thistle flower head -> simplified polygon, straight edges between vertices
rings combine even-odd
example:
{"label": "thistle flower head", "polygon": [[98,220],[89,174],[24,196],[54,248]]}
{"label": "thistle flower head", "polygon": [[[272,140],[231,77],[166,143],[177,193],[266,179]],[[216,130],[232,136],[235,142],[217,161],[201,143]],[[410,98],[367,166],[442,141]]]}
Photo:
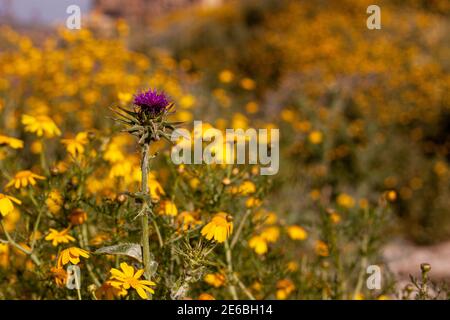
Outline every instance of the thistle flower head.
{"label": "thistle flower head", "polygon": [[167,118],[173,110],[174,105],[163,92],[159,92],[155,90],[151,89],[135,94],[133,102],[134,109],[118,106],[116,110],[112,109],[119,117],[113,119],[127,126],[124,131],[129,133],[138,137],[140,145],[148,144],[153,141],[157,141],[163,138],[171,142],[171,138],[168,134],[174,130],[179,123],[167,121]]}
{"label": "thistle flower head", "polygon": [[158,93],[156,90],[149,89],[148,91],[145,91],[135,95],[133,103],[140,108],[142,112],[148,113],[152,115],[158,115],[164,111],[170,104],[168,99],[163,92]]}

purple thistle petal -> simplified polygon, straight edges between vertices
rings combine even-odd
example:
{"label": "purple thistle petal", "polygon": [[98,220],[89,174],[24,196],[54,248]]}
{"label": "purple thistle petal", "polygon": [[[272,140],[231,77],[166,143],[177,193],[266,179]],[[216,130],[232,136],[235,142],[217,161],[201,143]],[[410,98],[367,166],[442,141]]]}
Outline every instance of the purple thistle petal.
{"label": "purple thistle petal", "polygon": [[134,100],[134,104],[140,107],[143,112],[148,112],[153,115],[159,114],[165,110],[169,104],[168,98],[166,96],[163,92],[159,93],[155,90],[148,89],[150,90],[135,95]]}

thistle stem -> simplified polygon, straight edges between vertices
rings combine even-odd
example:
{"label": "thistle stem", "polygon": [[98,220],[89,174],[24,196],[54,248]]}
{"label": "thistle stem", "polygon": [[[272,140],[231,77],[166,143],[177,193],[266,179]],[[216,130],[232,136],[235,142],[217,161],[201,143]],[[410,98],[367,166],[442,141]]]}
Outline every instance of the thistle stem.
{"label": "thistle stem", "polygon": [[[141,226],[142,228],[142,248],[143,254],[144,274],[146,279],[150,280],[151,275],[150,260],[149,235],[149,226],[148,209],[146,201],[144,199],[142,206]],[[142,152],[141,171],[142,175],[141,188],[141,192],[147,196],[149,192],[148,179],[149,155],[149,144],[144,144],[142,148]]]}

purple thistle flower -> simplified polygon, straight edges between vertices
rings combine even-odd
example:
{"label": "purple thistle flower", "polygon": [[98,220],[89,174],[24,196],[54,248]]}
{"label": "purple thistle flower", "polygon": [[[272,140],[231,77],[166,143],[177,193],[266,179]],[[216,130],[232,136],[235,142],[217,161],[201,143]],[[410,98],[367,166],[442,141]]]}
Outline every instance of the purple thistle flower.
{"label": "purple thistle flower", "polygon": [[168,98],[166,96],[163,92],[159,93],[155,90],[148,89],[150,90],[142,92],[134,96],[134,104],[140,107],[141,111],[150,113],[152,115],[158,115],[166,109],[169,104]]}

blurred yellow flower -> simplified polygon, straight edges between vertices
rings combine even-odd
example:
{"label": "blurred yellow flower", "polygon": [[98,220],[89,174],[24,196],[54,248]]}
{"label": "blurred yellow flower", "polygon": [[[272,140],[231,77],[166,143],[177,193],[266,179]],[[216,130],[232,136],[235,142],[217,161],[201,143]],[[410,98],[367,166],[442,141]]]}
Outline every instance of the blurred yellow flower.
{"label": "blurred yellow flower", "polygon": [[233,230],[233,224],[231,220],[231,216],[224,212],[218,212],[212,219],[209,223],[202,228],[201,233],[208,240],[214,239],[216,242],[222,243],[229,237]]}
{"label": "blurred yellow flower", "polygon": [[309,194],[312,200],[315,201],[319,200],[321,195],[321,193],[319,189],[315,189],[311,190],[310,194]]}
{"label": "blurred yellow flower", "polygon": [[335,211],[333,210],[329,212],[331,221],[335,224],[338,224],[341,220],[341,216]]}
{"label": "blurred yellow flower", "polygon": [[16,189],[27,187],[29,185],[33,186],[36,185],[36,179],[41,180],[45,180],[45,177],[35,174],[32,172],[28,170],[23,170],[25,171],[20,171],[15,174],[15,175],[6,186],[6,188],[8,188],[14,185]]}
{"label": "blurred yellow flower", "polygon": [[224,70],[219,73],[219,80],[224,83],[229,83],[233,80],[234,76],[234,74],[229,70]]}
{"label": "blurred yellow flower", "polygon": [[59,267],[61,267],[69,263],[69,262],[75,265],[79,263],[80,261],[80,257],[89,258],[89,252],[80,248],[76,247],[71,247],[61,251],[58,258],[57,265]]}
{"label": "blurred yellow flower", "polygon": [[215,300],[214,296],[211,295],[206,293],[202,293],[198,296],[198,300]]}
{"label": "blurred yellow flower", "polygon": [[149,286],[154,286],[156,285],[153,281],[140,279],[144,272],[144,270],[140,269],[135,272],[133,267],[124,262],[120,263],[120,270],[113,268],[110,271],[112,276],[109,282],[114,288],[122,289],[126,291],[131,288],[135,289],[139,296],[143,299],[148,299],[148,295],[147,292],[154,295],[154,290]]}
{"label": "blurred yellow flower", "polygon": [[299,268],[299,266],[297,262],[295,261],[289,261],[287,265],[287,267],[288,271],[293,272],[297,271]]}
{"label": "blurred yellow flower", "polygon": [[63,198],[61,194],[58,190],[52,190],[45,201],[48,208],[51,213],[56,214],[61,210],[63,203]]}
{"label": "blurred yellow flower", "polygon": [[240,82],[241,87],[246,90],[251,90],[255,89],[256,85],[255,81],[249,78],[243,78]]}
{"label": "blurred yellow flower", "polygon": [[349,208],[353,208],[355,205],[355,200],[349,195],[345,193],[342,193],[338,195],[337,200],[338,205],[339,205],[342,207]]}
{"label": "blurred yellow flower", "polygon": [[202,221],[197,220],[194,215],[190,212],[186,211],[183,211],[177,216],[176,223],[178,230],[182,231],[186,231],[202,223],[200,222]]}
{"label": "blurred yellow flower", "polygon": [[329,254],[329,250],[327,244],[322,241],[318,240],[315,244],[315,250],[316,254],[323,257],[327,257]]}
{"label": "blurred yellow flower", "polygon": [[117,97],[123,104],[127,104],[128,103],[132,100],[133,96],[133,94],[128,92],[119,92],[117,96]]}
{"label": "blurred yellow flower", "polygon": [[204,281],[208,284],[216,288],[223,286],[225,283],[226,278],[225,277],[222,273],[209,273],[211,274],[206,274],[204,277]]}
{"label": "blurred yellow flower", "polygon": [[259,107],[257,103],[253,101],[250,102],[248,102],[245,106],[245,110],[246,108],[247,113],[253,114],[258,112],[259,111]]}
{"label": "blurred yellow flower", "polygon": [[257,235],[250,238],[249,243],[249,247],[253,249],[258,255],[262,255],[266,253],[268,251],[268,247],[267,242],[265,238],[259,235]]}
{"label": "blurred yellow flower", "polygon": [[41,153],[43,149],[43,145],[41,141],[40,140],[36,140],[31,143],[31,145],[30,149],[33,154],[39,154]]}
{"label": "blurred yellow flower", "polygon": [[313,144],[320,144],[322,141],[323,140],[323,136],[321,132],[316,130],[310,133],[308,137],[309,141]]}
{"label": "blurred yellow flower", "polygon": [[303,228],[300,226],[296,225],[292,225],[287,227],[287,232],[289,236],[292,240],[302,240],[300,241],[307,239],[308,235],[307,231]]}
{"label": "blurred yellow flower", "polygon": [[22,123],[25,127],[25,131],[28,132],[35,133],[39,137],[46,136],[44,137],[50,138],[61,135],[61,132],[52,119],[44,115],[40,115],[35,117],[28,115],[23,114],[22,117]]}
{"label": "blurred yellow flower", "polygon": [[362,293],[358,293],[353,296],[353,300],[364,300],[365,298],[363,294]]}
{"label": "blurred yellow flower", "polygon": [[279,300],[285,300],[295,289],[295,287],[291,280],[287,279],[281,279],[283,280],[279,280],[276,285],[277,289],[276,294],[276,298]]}
{"label": "blurred yellow flower", "polygon": [[158,213],[161,215],[175,216],[179,213],[178,212],[176,205],[172,202],[168,200],[164,200],[160,202],[160,209],[159,207]]}
{"label": "blurred yellow flower", "polygon": [[57,246],[61,243],[68,243],[71,241],[75,241],[75,238],[69,235],[68,233],[70,230],[70,228],[67,228],[61,231],[56,230],[56,229],[51,228],[49,229],[50,233],[45,237],[45,240],[50,241],[52,241],[52,245],[56,247]]}
{"label": "blurred yellow flower", "polygon": [[25,143],[21,140],[15,138],[2,135],[0,135],[0,146],[5,145],[6,145],[14,149],[18,149],[23,148],[24,144]]}
{"label": "blurred yellow flower", "polygon": [[193,95],[187,94],[189,95],[184,95],[181,99],[179,104],[181,108],[185,108],[187,109],[192,107],[195,103],[195,98]]}
{"label": "blurred yellow flower", "polygon": [[448,165],[443,161],[438,161],[434,166],[433,171],[439,176],[444,176],[448,171]]}
{"label": "blurred yellow flower", "polygon": [[85,150],[84,145],[88,144],[88,133],[86,132],[81,132],[77,134],[75,138],[71,139],[61,139],[61,144],[62,142],[66,146],[67,152],[76,158],[78,156],[83,154]]}
{"label": "blurred yellow flower", "polygon": [[164,190],[160,184],[153,175],[149,175],[148,183],[149,187],[150,193],[152,200],[159,200],[160,198],[160,196],[165,195],[165,194]]}
{"label": "blurred yellow flower", "polygon": [[110,143],[106,149],[106,150],[103,155],[103,158],[108,161],[112,163],[120,162],[124,160],[125,158],[121,149],[119,145],[115,143]]}
{"label": "blurred yellow flower", "polygon": [[287,122],[293,122],[295,119],[295,112],[289,109],[283,109],[281,112],[281,119]]}
{"label": "blurred yellow flower", "polygon": [[278,240],[280,233],[280,231],[278,227],[276,226],[270,226],[272,227],[267,227],[262,230],[260,234],[260,236],[268,242],[273,243],[274,243]]}
{"label": "blurred yellow flower", "polygon": [[21,201],[11,196],[6,195],[2,193],[0,193],[0,212],[2,216],[5,216],[12,212],[14,210],[14,206],[13,203],[15,203],[19,205],[21,204]]}
{"label": "blurred yellow flower", "polygon": [[254,183],[248,180],[243,182],[239,185],[238,189],[238,193],[244,196],[251,194],[256,192],[256,187]]}
{"label": "blurred yellow flower", "polygon": [[388,201],[394,202],[397,198],[397,193],[393,190],[391,190],[386,192],[386,196],[387,200],[390,200]]}
{"label": "blurred yellow flower", "polygon": [[11,232],[14,230],[15,230],[17,224],[20,220],[21,215],[19,210],[18,208],[14,208],[14,210],[4,217],[3,222],[4,220],[4,227],[7,232]]}
{"label": "blurred yellow flower", "polygon": [[192,189],[197,189],[197,188],[200,184],[200,180],[197,178],[193,178],[189,180],[189,184]]}
{"label": "blurred yellow flower", "polygon": [[247,199],[245,203],[247,208],[259,207],[262,203],[263,202],[259,199],[254,197],[251,197]]}

